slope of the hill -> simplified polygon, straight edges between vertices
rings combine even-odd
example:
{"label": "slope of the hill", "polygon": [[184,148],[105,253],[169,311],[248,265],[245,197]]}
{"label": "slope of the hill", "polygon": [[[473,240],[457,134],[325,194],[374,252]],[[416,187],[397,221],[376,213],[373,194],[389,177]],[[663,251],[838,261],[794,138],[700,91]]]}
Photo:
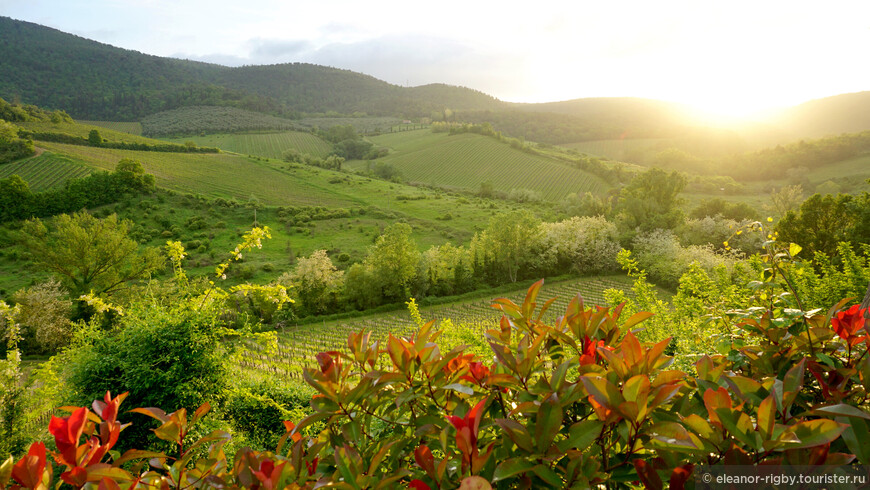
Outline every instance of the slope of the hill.
{"label": "slope of the hill", "polygon": [[[391,149],[391,154],[377,161],[392,165],[400,171],[404,180],[439,186],[477,191],[483,183],[491,183],[493,190],[507,193],[511,191],[533,191],[538,197],[549,200],[559,200],[571,193],[601,193],[609,186],[598,177],[562,162],[520,151],[494,138],[473,134],[450,135],[425,131],[410,131],[402,133],[387,134],[371,138],[374,143]],[[364,167],[366,162],[349,162],[348,167]]]}
{"label": "slope of the hill", "polygon": [[827,136],[864,131],[870,129],[870,91],[844,94],[808,101],[804,103],[781,111],[770,118],[770,123],[781,129],[786,135],[796,138]]}
{"label": "slope of the hill", "polygon": [[407,88],[393,85],[370,76],[339,69],[300,63],[232,68],[199,62],[157,57],[96,42],[36,24],[0,17],[0,97],[53,109],[64,109],[76,118],[99,120],[136,120],[146,115],[175,108],[196,105],[215,105],[234,106],[256,111],[289,115],[298,112],[363,112],[382,115],[429,116],[431,112],[447,108],[474,110],[492,108],[502,105],[497,99],[470,89],[441,85]]}

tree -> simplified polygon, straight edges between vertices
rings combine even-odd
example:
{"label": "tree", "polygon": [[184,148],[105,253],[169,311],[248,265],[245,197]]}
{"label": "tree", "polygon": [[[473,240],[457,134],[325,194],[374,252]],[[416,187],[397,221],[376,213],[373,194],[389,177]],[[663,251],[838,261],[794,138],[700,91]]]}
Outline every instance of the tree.
{"label": "tree", "polygon": [[370,267],[383,292],[384,298],[388,300],[399,301],[407,299],[410,285],[415,276],[420,254],[416,244],[411,236],[412,230],[407,223],[395,223],[387,228],[378,239],[366,258],[366,266]]}
{"label": "tree", "polygon": [[682,202],[678,197],[687,184],[687,180],[684,175],[676,171],[668,173],[661,169],[653,167],[649,170],[634,177],[630,183],[621,191],[618,204],[620,221],[624,229],[633,230],[650,231],[656,229],[673,229],[684,219],[684,215],[679,206]]}
{"label": "tree", "polygon": [[28,208],[28,204],[32,197],[32,193],[27,182],[18,175],[14,174],[9,177],[4,179],[0,179],[0,221],[6,221],[24,216]]}
{"label": "tree", "polygon": [[538,257],[538,253],[541,243],[542,229],[540,220],[536,218],[527,210],[519,210],[491,218],[489,225],[482,233],[475,235],[475,239],[472,243],[472,254],[479,262],[483,262],[482,267],[476,265],[475,270],[481,269],[486,273],[503,280],[505,278],[512,282],[516,282],[518,278],[518,271],[530,269],[534,260]]}
{"label": "tree", "polygon": [[98,147],[102,145],[103,141],[102,137],[97,129],[92,129],[89,133],[88,138],[88,142],[90,146]]}
{"label": "tree", "polygon": [[802,203],[798,211],[789,211],[777,224],[776,228],[780,235],[779,239],[784,242],[793,242],[801,245],[810,256],[815,252],[822,252],[831,257],[837,256],[838,242],[849,242],[854,244],[865,243],[870,239],[870,210],[866,209],[870,201],[870,195],[866,193],[856,197],[848,194],[828,195],[815,194]]}
{"label": "tree", "polygon": [[137,242],[127,237],[132,223],[126,220],[120,221],[115,213],[104,219],[99,219],[83,211],[70,215],[63,214],[55,217],[51,231],[40,219],[26,221],[22,231],[22,240],[37,266],[55,274],[74,297],[91,292],[98,295],[113,293],[128,282],[142,278],[163,267],[163,259],[156,248],[147,248],[140,251]]}
{"label": "tree", "polygon": [[783,186],[779,191],[771,191],[771,209],[779,216],[784,216],[787,212],[798,209],[803,199],[803,189],[801,185]]}
{"label": "tree", "polygon": [[321,314],[326,313],[338,304],[340,292],[344,284],[344,272],[337,269],[325,250],[315,250],[308,258],[300,258],[295,269],[292,273],[286,273],[282,275],[278,282],[291,285],[301,301],[301,305],[309,314]]}

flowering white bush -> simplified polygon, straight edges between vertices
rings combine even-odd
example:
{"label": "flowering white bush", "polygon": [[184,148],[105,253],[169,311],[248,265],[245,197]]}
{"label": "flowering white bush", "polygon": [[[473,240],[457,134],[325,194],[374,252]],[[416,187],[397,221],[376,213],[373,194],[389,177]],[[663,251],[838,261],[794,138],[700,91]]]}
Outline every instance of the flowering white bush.
{"label": "flowering white bush", "polygon": [[564,270],[572,268],[581,273],[586,274],[598,273],[616,270],[618,268],[615,258],[620,249],[616,225],[607,221],[603,216],[595,217],[574,217],[560,222],[544,224],[542,261],[549,270]]}
{"label": "flowering white bush", "polygon": [[639,235],[633,240],[632,245],[633,256],[637,259],[640,268],[647,271],[653,281],[660,285],[667,286],[676,286],[680,278],[689,268],[692,263],[696,263],[707,272],[712,272],[718,265],[724,265],[730,270],[734,262],[733,258],[716,252],[712,245],[691,245],[687,247],[681,246],[676,236],[670,230],[655,230],[648,233]]}

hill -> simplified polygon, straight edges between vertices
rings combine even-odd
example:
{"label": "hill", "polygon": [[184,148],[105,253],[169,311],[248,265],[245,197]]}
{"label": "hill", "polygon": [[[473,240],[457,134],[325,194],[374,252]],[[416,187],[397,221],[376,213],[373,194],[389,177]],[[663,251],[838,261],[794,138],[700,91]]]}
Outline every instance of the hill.
{"label": "hill", "polygon": [[809,101],[793,107],[782,110],[769,118],[769,122],[782,130],[786,135],[796,138],[829,136],[863,131],[870,129],[870,91],[844,94]]}
{"label": "hill", "polygon": [[503,103],[490,96],[465,88],[442,85],[408,88],[393,85],[370,76],[339,69],[300,63],[232,68],[212,64],[153,56],[100,43],[36,24],[0,17],[0,91],[0,97],[53,109],[61,108],[77,118],[93,120],[133,121],[161,111],[196,105],[229,106],[280,115],[334,111],[347,114],[362,112],[378,115],[427,116],[448,106],[471,110],[497,107]]}
{"label": "hill", "polygon": [[[494,138],[475,134],[449,135],[445,133],[431,133],[427,131],[409,131],[400,133],[387,134],[370,138],[376,145],[390,148],[392,153],[377,161],[395,166],[407,181],[475,191],[484,183],[491,183],[493,190],[508,193],[512,191],[531,191],[540,198],[551,200],[559,200],[571,193],[601,193],[609,186],[596,176],[562,162],[524,152]],[[363,168],[367,162],[352,162],[347,165],[351,168]]]}

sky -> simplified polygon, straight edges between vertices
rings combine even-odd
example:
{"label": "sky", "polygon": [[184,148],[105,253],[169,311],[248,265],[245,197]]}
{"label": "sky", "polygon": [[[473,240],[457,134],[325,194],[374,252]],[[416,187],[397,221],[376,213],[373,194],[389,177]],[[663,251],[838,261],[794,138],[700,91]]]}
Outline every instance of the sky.
{"label": "sky", "polygon": [[870,65],[866,49],[870,48],[870,1],[685,0],[598,1],[574,0],[500,1],[282,0],[0,0],[0,15],[41,24],[101,42],[154,55],[199,60],[232,66],[294,62],[307,62],[365,73],[394,84],[412,86],[435,83],[465,86],[511,102],[544,102],[590,97],[632,96],[682,102],[717,115],[738,116],[837,94],[870,90]]}

